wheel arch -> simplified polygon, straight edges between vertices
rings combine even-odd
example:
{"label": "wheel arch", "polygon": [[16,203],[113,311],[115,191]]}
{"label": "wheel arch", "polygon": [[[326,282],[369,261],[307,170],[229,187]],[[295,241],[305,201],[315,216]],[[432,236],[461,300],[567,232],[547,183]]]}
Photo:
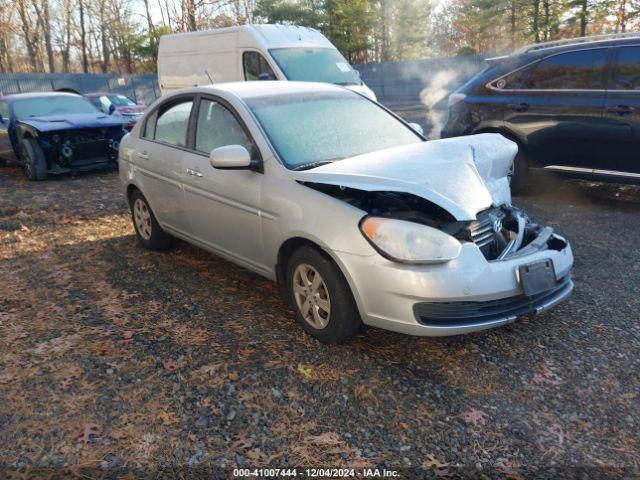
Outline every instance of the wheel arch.
{"label": "wheel arch", "polygon": [[513,142],[517,143],[519,149],[523,151],[525,155],[528,155],[528,148],[527,143],[514,132],[507,128],[503,127],[483,127],[473,132],[473,134],[492,133],[497,133],[502,135]]}

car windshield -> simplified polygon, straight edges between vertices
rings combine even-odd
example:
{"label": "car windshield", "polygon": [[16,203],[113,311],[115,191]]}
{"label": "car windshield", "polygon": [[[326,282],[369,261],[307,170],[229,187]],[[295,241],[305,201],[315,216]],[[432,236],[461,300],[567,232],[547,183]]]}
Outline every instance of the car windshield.
{"label": "car windshield", "polygon": [[100,98],[105,98],[106,102],[105,103],[109,102],[117,107],[128,106],[134,106],[137,104],[133,100],[123,95],[107,95]]}
{"label": "car windshield", "polygon": [[24,118],[40,116],[46,116],[68,114],[97,113],[96,108],[88,101],[84,98],[79,96],[64,95],[56,96],[45,96],[21,99],[14,101],[13,106],[15,116],[19,119]]}
{"label": "car windshield", "polygon": [[347,61],[336,49],[330,48],[280,48],[268,50],[288,80],[295,81],[306,81],[330,83],[345,85],[362,85],[361,80],[357,72],[351,67]]}
{"label": "car windshield", "polygon": [[325,92],[296,94],[250,98],[246,102],[260,123],[287,168],[298,170],[312,168],[321,164],[375,151],[421,142],[422,138],[410,128],[378,105],[355,93],[347,90],[329,93]]}

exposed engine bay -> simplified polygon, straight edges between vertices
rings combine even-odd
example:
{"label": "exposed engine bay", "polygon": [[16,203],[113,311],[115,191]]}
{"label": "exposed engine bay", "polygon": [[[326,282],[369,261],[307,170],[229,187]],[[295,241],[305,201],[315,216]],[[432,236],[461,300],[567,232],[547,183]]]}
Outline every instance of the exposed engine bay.
{"label": "exposed engine bay", "polygon": [[348,203],[366,212],[371,215],[415,222],[439,229],[463,242],[472,242],[476,244],[487,260],[500,260],[528,254],[543,249],[550,249],[560,251],[566,247],[567,243],[563,238],[553,233],[552,227],[544,227],[531,222],[528,217],[521,209],[508,205],[492,207],[477,214],[477,219],[472,221],[458,221],[445,209],[427,200],[413,194],[389,191],[367,191],[351,188],[312,182],[299,182],[304,185]]}
{"label": "exposed engine bay", "polygon": [[72,168],[104,162],[117,162],[119,143],[125,132],[122,127],[87,128],[40,133],[37,138],[49,165],[55,168],[53,163],[63,168]]}

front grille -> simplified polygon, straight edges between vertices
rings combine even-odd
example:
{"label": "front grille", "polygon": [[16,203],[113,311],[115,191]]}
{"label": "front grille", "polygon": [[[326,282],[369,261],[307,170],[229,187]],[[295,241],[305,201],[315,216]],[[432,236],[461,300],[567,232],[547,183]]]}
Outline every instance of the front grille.
{"label": "front grille", "polygon": [[414,305],[414,314],[419,322],[426,325],[449,326],[462,326],[466,324],[488,323],[494,321],[507,318],[518,317],[537,310],[559,298],[567,295],[573,287],[570,277],[566,276],[553,288],[544,292],[531,296],[522,295],[495,300],[485,301],[437,302],[422,302]]}
{"label": "front grille", "polygon": [[469,232],[472,240],[482,252],[486,259],[495,259],[499,253],[499,248],[504,242],[504,238],[501,233],[501,226],[497,232],[495,228],[497,220],[501,223],[505,217],[505,213],[498,208],[481,211],[477,216],[477,220],[473,222],[469,225]]}

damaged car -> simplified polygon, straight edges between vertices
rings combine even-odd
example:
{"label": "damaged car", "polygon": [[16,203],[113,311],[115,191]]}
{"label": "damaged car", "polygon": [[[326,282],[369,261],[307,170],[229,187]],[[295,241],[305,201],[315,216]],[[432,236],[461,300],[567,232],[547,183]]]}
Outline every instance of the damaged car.
{"label": "damaged car", "polygon": [[415,129],[375,102],[345,88],[323,84],[266,81],[223,84],[179,90],[158,100],[120,144],[120,176],[138,241],[148,249],[167,249],[176,236],[277,282],[280,290],[303,329],[323,342],[339,342],[354,334],[364,324],[413,335],[438,336],[466,333],[507,324],[524,315],[541,312],[568,298],[573,288],[571,277],[573,257],[569,242],[548,226],[537,224],[511,202],[508,174],[517,150],[516,144],[495,133],[428,142]]}
{"label": "damaged car", "polygon": [[31,180],[43,180],[50,174],[85,171],[97,168],[116,167],[120,140],[126,132],[125,125],[129,122],[121,117],[113,117],[100,112],[85,98],[76,94],[57,92],[46,92],[9,95],[0,97],[0,163],[15,162],[23,166],[26,176]]}

